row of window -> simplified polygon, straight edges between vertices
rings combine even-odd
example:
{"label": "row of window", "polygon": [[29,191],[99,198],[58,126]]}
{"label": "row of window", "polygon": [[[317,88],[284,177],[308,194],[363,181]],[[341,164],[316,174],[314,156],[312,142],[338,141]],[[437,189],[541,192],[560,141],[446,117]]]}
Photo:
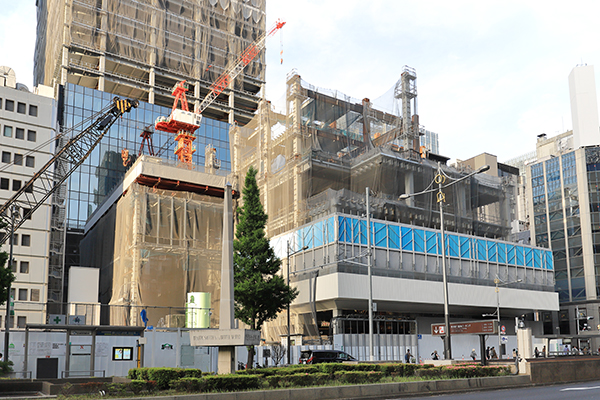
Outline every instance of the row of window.
{"label": "row of window", "polygon": [[[14,134],[16,139],[25,140],[25,129],[18,127],[14,129]],[[3,132],[3,137],[13,137],[13,127],[8,125],[4,125]],[[37,138],[37,132],[33,130],[27,130],[27,141],[36,142]]]}
{"label": "row of window", "polygon": [[[4,110],[14,112],[15,110],[15,100],[5,99],[4,104]],[[27,114],[27,104],[22,102],[17,102],[16,112],[20,114]],[[29,105],[29,110],[28,114],[31,116],[38,117],[38,105]],[[2,109],[2,98],[0,98],[0,109]]]}
{"label": "row of window", "polygon": [[[27,155],[27,156],[15,152],[12,158],[12,162],[16,165],[23,165],[25,162],[25,166],[33,168],[35,167],[35,157]],[[1,159],[2,163],[11,163],[11,153],[6,151],[2,151]]]}
{"label": "row of window", "polygon": [[[18,316],[17,319],[17,328],[26,328],[26,325],[27,321],[26,316]],[[9,328],[15,328],[14,323],[14,316],[11,316],[9,322]],[[2,320],[3,315],[0,315],[0,326],[4,327]]]}
{"label": "row of window", "polygon": [[17,264],[19,267],[19,273],[26,274],[30,273],[29,272],[29,261],[23,261],[17,262],[15,259],[14,261],[11,265],[11,269],[13,273],[17,273]]}
{"label": "row of window", "polygon": [[[21,301],[25,301],[40,302],[40,290],[38,289],[18,288],[18,293],[16,288],[11,288],[11,297],[16,300]],[[14,297],[18,294],[18,298]]]}
{"label": "row of window", "polygon": [[[27,234],[21,234],[21,238],[20,245],[28,247],[31,246],[31,235]],[[19,245],[19,234],[14,234],[13,237],[13,245]]]}
{"label": "row of window", "polygon": [[[6,178],[0,178],[0,190],[10,190],[10,179]],[[13,179],[12,184],[12,191],[16,191],[20,190],[24,182],[20,180]],[[33,191],[32,187],[31,187],[26,190],[27,193],[32,193]]]}

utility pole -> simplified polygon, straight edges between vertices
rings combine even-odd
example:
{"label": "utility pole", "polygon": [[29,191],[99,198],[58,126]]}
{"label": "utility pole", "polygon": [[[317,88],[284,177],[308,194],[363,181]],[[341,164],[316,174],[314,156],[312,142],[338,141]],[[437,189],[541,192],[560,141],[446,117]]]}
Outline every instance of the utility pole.
{"label": "utility pole", "polygon": [[[6,308],[5,325],[4,355],[4,361],[9,361],[9,347],[11,311],[11,283],[10,281],[7,290]],[[10,242],[10,246],[8,263],[8,267],[12,272],[13,258],[14,236],[15,218],[15,214],[17,211],[17,206],[13,204],[11,208],[11,217],[10,234],[9,238]]]}

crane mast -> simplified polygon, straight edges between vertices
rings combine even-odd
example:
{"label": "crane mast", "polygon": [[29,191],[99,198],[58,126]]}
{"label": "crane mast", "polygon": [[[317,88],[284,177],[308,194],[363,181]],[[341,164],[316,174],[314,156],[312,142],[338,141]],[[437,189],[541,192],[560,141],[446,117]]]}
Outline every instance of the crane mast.
{"label": "crane mast", "polygon": [[[91,117],[91,124],[69,140],[31,179],[4,204],[0,208],[0,215],[4,214],[13,204],[27,210],[15,217],[13,231],[17,229],[51,196],[88,157],[117,119],[125,113],[138,106],[138,100],[121,99],[115,97],[112,103]],[[10,233],[0,233],[0,244],[5,243]],[[65,166],[70,164],[70,168],[65,171],[60,170]]]}

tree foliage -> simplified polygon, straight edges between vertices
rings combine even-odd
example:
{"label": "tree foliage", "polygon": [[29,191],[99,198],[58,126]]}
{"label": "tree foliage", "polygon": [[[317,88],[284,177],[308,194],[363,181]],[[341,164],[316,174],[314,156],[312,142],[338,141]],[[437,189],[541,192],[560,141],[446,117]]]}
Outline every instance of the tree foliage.
{"label": "tree foliage", "polygon": [[[4,304],[8,297],[8,289],[10,285],[15,279],[15,277],[11,270],[10,264],[6,262],[8,261],[9,254],[5,252],[0,252],[0,306]],[[5,229],[7,225],[4,221],[0,215],[0,230]]]}
{"label": "tree foliage", "polygon": [[[265,234],[265,226],[268,218],[260,201],[260,194],[256,179],[257,171],[251,167],[246,176],[243,192],[244,205],[238,211],[239,221],[237,225],[233,243],[234,253],[234,281],[235,317],[247,324],[254,330],[260,330],[265,321],[272,320],[294,300],[298,294],[297,290],[289,287],[278,273],[280,269],[281,261],[275,254]],[[249,360],[252,360],[253,353],[249,353]]]}

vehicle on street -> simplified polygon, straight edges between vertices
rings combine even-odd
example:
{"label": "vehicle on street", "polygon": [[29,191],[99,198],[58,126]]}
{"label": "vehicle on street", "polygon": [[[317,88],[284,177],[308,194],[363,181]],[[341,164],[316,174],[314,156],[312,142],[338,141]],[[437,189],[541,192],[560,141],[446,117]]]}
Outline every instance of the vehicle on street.
{"label": "vehicle on street", "polygon": [[302,350],[299,362],[301,364],[333,363],[334,362],[357,361],[356,359],[347,353],[337,350]]}

